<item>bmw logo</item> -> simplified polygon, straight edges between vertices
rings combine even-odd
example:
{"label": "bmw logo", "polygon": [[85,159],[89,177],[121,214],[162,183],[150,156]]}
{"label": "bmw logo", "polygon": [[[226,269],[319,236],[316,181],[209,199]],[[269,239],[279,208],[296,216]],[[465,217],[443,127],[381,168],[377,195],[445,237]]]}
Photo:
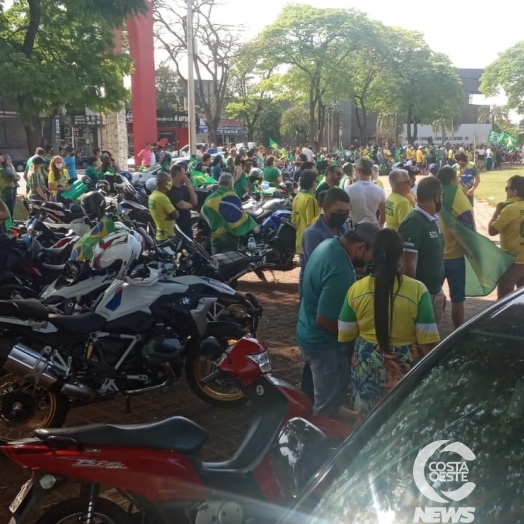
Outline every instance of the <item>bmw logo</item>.
{"label": "bmw logo", "polygon": [[183,306],[187,306],[189,305],[191,301],[189,297],[182,297],[180,300],[180,304]]}

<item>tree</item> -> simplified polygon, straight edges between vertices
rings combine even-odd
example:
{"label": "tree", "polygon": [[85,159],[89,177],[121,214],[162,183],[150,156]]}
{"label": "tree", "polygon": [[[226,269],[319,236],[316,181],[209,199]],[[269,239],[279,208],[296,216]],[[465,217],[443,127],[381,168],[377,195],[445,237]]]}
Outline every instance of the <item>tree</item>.
{"label": "tree", "polygon": [[[196,76],[196,84],[195,89],[204,113],[206,124],[209,130],[208,139],[209,143],[217,143],[217,131],[224,107],[224,103],[228,92],[229,79],[232,59],[237,54],[238,46],[233,26],[216,23],[214,11],[218,4],[217,0],[193,0],[195,51],[194,67]],[[174,65],[178,76],[187,82],[186,75],[182,74],[181,63],[187,56],[187,7],[186,2],[179,0],[175,3],[171,0],[153,0],[153,9],[156,26],[156,39],[167,53]]]}
{"label": "tree", "polygon": [[248,141],[253,141],[257,123],[264,109],[270,101],[269,92],[271,85],[269,81],[275,68],[275,63],[264,58],[265,53],[259,40],[255,39],[241,48],[232,65],[230,76],[229,90],[233,100],[226,106],[226,112],[229,117],[240,120],[243,124]]}
{"label": "tree", "polygon": [[127,54],[114,54],[114,36],[116,28],[121,28],[126,18],[146,10],[145,0],[117,0],[110,2],[102,0],[16,0],[11,7],[0,13],[0,65],[5,79],[10,79],[2,83],[2,95],[16,105],[25,128],[29,149],[33,151],[39,141],[36,130],[40,128],[40,115],[50,115],[62,107],[72,110],[84,111],[85,107],[101,111],[119,109],[128,96],[128,92],[123,86],[123,77],[131,72],[132,63]]}
{"label": "tree", "polygon": [[266,101],[263,107],[255,126],[254,135],[255,140],[265,145],[269,145],[269,140],[272,139],[278,142],[281,138],[280,131],[280,127],[282,116],[282,110],[279,103],[275,101]]}
{"label": "tree", "polygon": [[479,124],[483,124],[490,123],[493,127],[497,125],[505,124],[510,122],[509,113],[507,107],[503,106],[493,106],[485,105],[479,107],[477,121]]}
{"label": "tree", "polygon": [[356,50],[360,48],[368,37],[369,20],[363,14],[352,10],[315,8],[308,5],[289,5],[284,8],[275,22],[263,30],[259,37],[267,44],[266,48],[271,50],[271,55],[278,63],[292,66],[287,76],[297,81],[302,91],[307,92],[309,117],[309,140],[317,145],[321,144],[326,114],[326,106],[334,100],[326,100],[327,94],[334,84],[336,78],[340,73],[342,63]]}
{"label": "tree", "polygon": [[157,109],[162,110],[172,110],[183,105],[182,100],[183,86],[175,71],[168,66],[164,65],[160,65],[155,71],[156,83],[156,87]]}
{"label": "tree", "polygon": [[508,98],[507,107],[515,110],[520,114],[524,114],[524,40],[507,50],[503,53],[491,64],[486,68],[481,78],[480,91],[487,96],[497,96],[503,91]]}
{"label": "tree", "polygon": [[440,118],[433,121],[431,125],[432,125],[432,129],[434,133],[442,137],[442,144],[445,140],[445,136],[448,131],[453,132],[457,131],[459,127],[459,120],[457,119]]}
{"label": "tree", "polygon": [[391,27],[388,38],[390,53],[388,67],[383,70],[376,85],[381,87],[373,106],[380,111],[393,111],[406,118],[408,140],[411,144],[418,139],[418,124],[425,123],[429,124],[438,119],[456,119],[460,109],[463,95],[462,84],[455,69],[446,55],[434,52],[428,47],[420,33],[411,32]]}
{"label": "tree", "polygon": [[282,114],[282,120],[280,128],[281,133],[289,143],[306,143],[309,131],[309,112],[305,106],[296,106],[288,109]]}

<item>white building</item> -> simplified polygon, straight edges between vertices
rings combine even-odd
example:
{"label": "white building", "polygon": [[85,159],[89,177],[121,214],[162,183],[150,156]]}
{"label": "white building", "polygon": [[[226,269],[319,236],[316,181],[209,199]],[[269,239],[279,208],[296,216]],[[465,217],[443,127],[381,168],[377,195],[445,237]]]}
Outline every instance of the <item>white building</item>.
{"label": "white building", "polygon": [[[426,144],[431,137],[434,144],[448,143],[461,144],[476,144],[487,143],[487,138],[492,128],[491,124],[463,124],[455,131],[445,131],[444,136],[439,132],[435,132],[431,125],[418,125],[418,134],[416,142],[420,144]],[[407,125],[403,126],[403,141],[407,143]]]}

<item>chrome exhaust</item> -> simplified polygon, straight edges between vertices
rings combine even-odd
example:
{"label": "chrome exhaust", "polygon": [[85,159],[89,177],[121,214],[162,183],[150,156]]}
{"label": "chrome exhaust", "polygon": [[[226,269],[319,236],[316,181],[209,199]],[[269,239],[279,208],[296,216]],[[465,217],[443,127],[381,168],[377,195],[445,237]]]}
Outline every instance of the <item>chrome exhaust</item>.
{"label": "chrome exhaust", "polygon": [[24,344],[18,343],[11,350],[4,365],[4,369],[8,372],[14,375],[28,380],[45,389],[50,389],[61,377],[60,373],[49,359]]}
{"label": "chrome exhaust", "polygon": [[[4,365],[4,369],[8,372],[14,375],[32,382],[37,386],[48,390],[64,377],[64,372],[57,367],[54,363],[44,356],[25,345],[20,343],[15,345],[11,350]],[[76,398],[84,398],[96,396],[96,392],[89,387],[79,384],[65,383],[59,392],[66,396]]]}

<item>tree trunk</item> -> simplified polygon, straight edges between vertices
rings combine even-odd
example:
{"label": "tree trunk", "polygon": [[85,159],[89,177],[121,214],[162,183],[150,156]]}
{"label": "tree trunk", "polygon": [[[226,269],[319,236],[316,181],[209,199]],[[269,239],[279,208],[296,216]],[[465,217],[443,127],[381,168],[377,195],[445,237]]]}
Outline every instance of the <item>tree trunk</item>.
{"label": "tree trunk", "polygon": [[362,130],[363,134],[364,142],[367,143],[367,114],[365,106],[363,102],[361,100],[362,114]]}
{"label": "tree trunk", "polygon": [[[319,134],[318,139],[318,145],[323,144],[324,144],[324,135],[326,116],[326,108],[324,104],[323,105],[320,101],[318,102],[319,106],[319,113],[318,134]],[[317,149],[318,151],[318,147],[317,145]]]}
{"label": "tree trunk", "polygon": [[315,123],[315,112],[316,102],[315,98],[314,89],[311,85],[309,95],[309,138],[308,136],[310,142],[314,142],[316,134]]}
{"label": "tree trunk", "polygon": [[40,146],[40,138],[36,128],[34,127],[34,123],[32,122],[24,125],[24,130],[25,130],[28,149],[29,156],[33,155],[36,149],[36,148]]}
{"label": "tree trunk", "polygon": [[357,123],[357,126],[359,131],[359,135],[360,145],[364,145],[362,142],[362,125],[358,107],[358,104],[355,99],[355,115]]}
{"label": "tree trunk", "polygon": [[412,106],[408,106],[407,117],[407,138],[408,144],[412,144],[413,143],[412,138],[411,126],[412,118]]}
{"label": "tree trunk", "polygon": [[417,140],[418,136],[418,125],[416,119],[414,122],[413,139],[414,143]]}

